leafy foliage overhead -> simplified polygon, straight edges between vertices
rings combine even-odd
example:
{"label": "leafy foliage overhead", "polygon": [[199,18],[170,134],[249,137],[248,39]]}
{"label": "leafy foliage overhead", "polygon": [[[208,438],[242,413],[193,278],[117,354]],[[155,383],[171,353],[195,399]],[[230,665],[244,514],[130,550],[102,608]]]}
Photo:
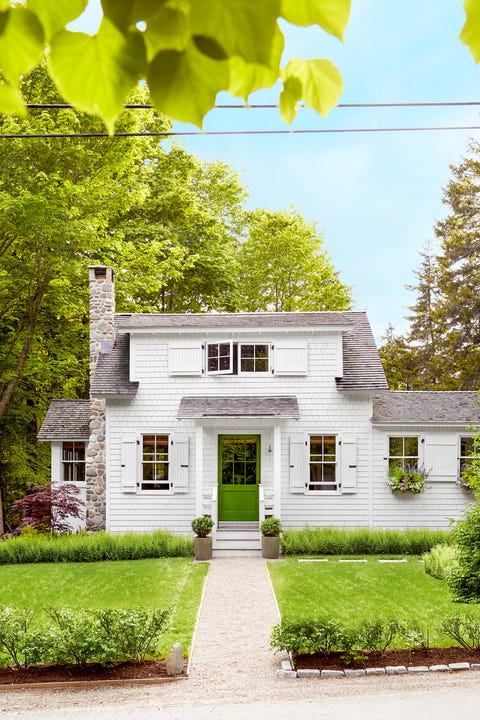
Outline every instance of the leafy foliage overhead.
{"label": "leafy foliage overhead", "polygon": [[341,74],[329,60],[293,60],[282,70],[279,65],[285,39],[278,21],[285,21],[298,26],[316,25],[341,41],[349,18],[351,0],[189,0],[102,0],[103,16],[97,33],[93,36],[67,29],[68,24],[82,14],[89,0],[27,0],[20,4],[14,0],[0,0],[0,112],[25,115],[25,107],[19,90],[22,75],[30,71],[39,63],[43,53],[48,49],[49,71],[64,99],[83,111],[99,116],[112,134],[127,97],[140,80],[147,81],[156,110],[174,119],[194,123],[200,127],[207,112],[214,106],[217,93],[222,89],[247,100],[250,93],[258,89],[272,87],[279,77],[282,81],[281,116],[290,123],[296,115],[296,103],[301,100],[324,116],[335,105],[343,89]]}

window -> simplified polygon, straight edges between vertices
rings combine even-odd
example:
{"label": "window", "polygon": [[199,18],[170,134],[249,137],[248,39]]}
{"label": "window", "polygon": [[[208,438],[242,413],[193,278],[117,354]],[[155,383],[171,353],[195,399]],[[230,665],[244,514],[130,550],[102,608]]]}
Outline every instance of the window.
{"label": "window", "polygon": [[335,491],[338,489],[336,459],[336,436],[332,435],[310,435],[309,468],[309,477],[308,490],[313,491]]}
{"label": "window", "polygon": [[141,489],[160,491],[170,489],[169,476],[169,435],[144,435],[142,439],[142,466]]}
{"label": "window", "polygon": [[63,442],[62,449],[63,481],[66,482],[85,482],[85,442]]}
{"label": "window", "polygon": [[223,374],[232,373],[233,363],[233,356],[232,345],[231,341],[226,343],[209,343],[207,346],[207,369],[208,373],[217,374]]}
{"label": "window", "polygon": [[244,343],[223,342],[219,343],[207,343],[207,372],[210,374],[255,374],[268,373],[270,369],[270,345],[267,343]]}
{"label": "window", "polygon": [[472,454],[480,450],[475,443],[475,438],[471,436],[465,436],[460,438],[460,467],[459,469],[461,474],[468,469],[472,462]]}
{"label": "window", "polygon": [[267,373],[269,370],[269,344],[240,344],[240,366],[239,371],[242,373]]}
{"label": "window", "polygon": [[419,438],[415,436],[389,436],[389,454],[388,459],[389,471],[395,467],[418,467],[419,455]]}

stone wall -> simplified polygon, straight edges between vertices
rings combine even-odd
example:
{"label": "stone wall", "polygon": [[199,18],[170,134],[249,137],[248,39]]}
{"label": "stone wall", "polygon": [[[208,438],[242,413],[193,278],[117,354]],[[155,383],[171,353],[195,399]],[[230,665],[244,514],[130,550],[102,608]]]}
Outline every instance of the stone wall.
{"label": "stone wall", "polygon": [[[86,529],[93,532],[106,528],[106,496],[105,401],[91,396],[90,405],[90,435],[86,458]],[[115,338],[115,303],[114,272],[112,268],[103,266],[89,267],[90,316],[90,376],[94,373],[100,354],[111,352]]]}

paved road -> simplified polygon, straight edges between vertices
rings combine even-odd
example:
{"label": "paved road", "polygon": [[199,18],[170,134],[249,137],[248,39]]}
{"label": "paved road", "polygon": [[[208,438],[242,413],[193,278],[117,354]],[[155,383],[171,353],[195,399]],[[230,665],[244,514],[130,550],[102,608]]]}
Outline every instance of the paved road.
{"label": "paved road", "polygon": [[[480,687],[462,687],[431,692],[402,692],[401,685],[396,684],[391,692],[372,695],[342,695],[340,681],[333,681],[336,685],[340,695],[310,700],[257,702],[242,704],[216,704],[193,707],[161,707],[161,689],[156,703],[148,702],[144,704],[140,696],[135,704],[120,704],[58,709],[28,710],[28,695],[25,695],[25,708],[10,712],[5,706],[4,698],[0,697],[0,717],[5,720],[193,720],[278,720],[367,720],[456,720],[460,717],[475,720],[480,717]],[[472,684],[479,685],[480,677]]]}

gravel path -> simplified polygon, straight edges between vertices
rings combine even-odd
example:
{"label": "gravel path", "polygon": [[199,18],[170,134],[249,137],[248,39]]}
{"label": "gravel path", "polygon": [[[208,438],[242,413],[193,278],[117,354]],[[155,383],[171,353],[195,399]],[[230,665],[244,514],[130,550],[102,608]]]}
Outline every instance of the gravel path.
{"label": "gravel path", "polygon": [[275,672],[284,658],[272,655],[267,649],[271,627],[278,622],[278,612],[265,561],[257,558],[226,558],[212,560],[205,588],[190,665],[190,676],[187,680],[157,685],[130,685],[51,690],[1,690],[0,695],[0,717],[28,719],[47,716],[41,713],[63,709],[66,717],[77,717],[75,710],[83,709],[86,717],[90,708],[111,709],[111,717],[115,718],[115,708],[146,708],[191,707],[264,701],[289,701],[384,693],[441,692],[450,688],[478,688],[479,673],[474,672],[429,674],[410,676],[345,678],[324,680],[304,679],[287,680],[278,678]]}

